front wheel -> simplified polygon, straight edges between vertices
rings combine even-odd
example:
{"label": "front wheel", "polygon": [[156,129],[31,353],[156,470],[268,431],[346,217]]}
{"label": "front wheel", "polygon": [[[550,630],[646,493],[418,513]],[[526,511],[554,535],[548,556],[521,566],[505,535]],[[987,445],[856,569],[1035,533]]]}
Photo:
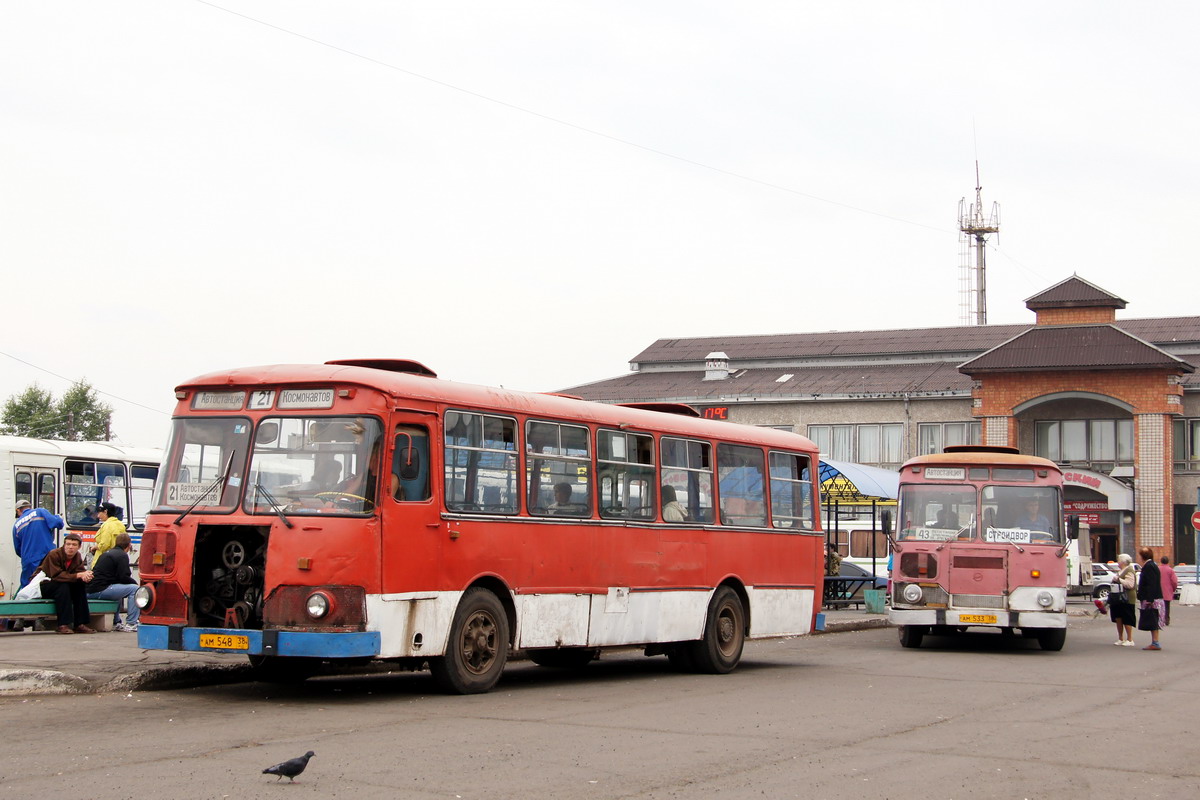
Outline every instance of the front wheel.
{"label": "front wheel", "polygon": [[722,586],[715,592],[708,609],[703,638],[690,646],[691,666],[698,673],[725,674],[730,672],[739,664],[745,641],[745,612],[740,596],[728,586]]}
{"label": "front wheel", "polygon": [[434,678],[445,691],[461,694],[483,693],[490,690],[498,680],[508,657],[509,625],[506,613],[498,598],[486,589],[475,587],[465,593],[454,615],[445,655],[430,660],[430,668]]}
{"label": "front wheel", "polygon": [[1065,643],[1066,633],[1066,628],[1050,628],[1038,630],[1037,639],[1042,650],[1049,651],[1061,651]]}
{"label": "front wheel", "polygon": [[900,644],[906,648],[920,648],[926,629],[922,626],[904,625],[898,627]]}

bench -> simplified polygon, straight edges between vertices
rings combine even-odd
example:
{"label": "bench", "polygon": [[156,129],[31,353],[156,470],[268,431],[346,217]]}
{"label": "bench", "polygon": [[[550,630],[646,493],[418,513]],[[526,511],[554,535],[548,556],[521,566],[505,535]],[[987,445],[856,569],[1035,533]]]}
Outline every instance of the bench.
{"label": "bench", "polygon": [[[35,619],[50,620],[52,630],[56,615],[54,600],[36,599],[34,600],[16,600],[0,601],[0,620],[21,619]],[[108,631],[112,629],[112,618],[118,607],[118,602],[110,600],[88,600],[92,621],[88,624],[98,631]]]}

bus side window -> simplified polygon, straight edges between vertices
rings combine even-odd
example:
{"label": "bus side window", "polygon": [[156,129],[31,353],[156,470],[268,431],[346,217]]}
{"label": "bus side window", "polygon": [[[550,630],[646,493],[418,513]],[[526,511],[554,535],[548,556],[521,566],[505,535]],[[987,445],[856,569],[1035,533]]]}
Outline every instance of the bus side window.
{"label": "bus side window", "polygon": [[429,500],[430,495],[429,484],[429,435],[427,429],[421,426],[398,425],[396,429],[390,481],[390,493],[393,499],[404,502]]}

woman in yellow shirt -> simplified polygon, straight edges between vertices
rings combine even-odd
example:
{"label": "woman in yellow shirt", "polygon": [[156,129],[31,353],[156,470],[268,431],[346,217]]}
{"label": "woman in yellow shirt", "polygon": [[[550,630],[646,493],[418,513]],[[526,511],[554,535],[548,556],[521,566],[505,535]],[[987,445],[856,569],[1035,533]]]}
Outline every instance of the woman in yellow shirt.
{"label": "woman in yellow shirt", "polygon": [[103,552],[113,548],[118,534],[126,533],[126,527],[119,518],[120,510],[117,506],[111,503],[102,503],[97,506],[97,515],[102,524],[96,534],[91,563],[95,564]]}

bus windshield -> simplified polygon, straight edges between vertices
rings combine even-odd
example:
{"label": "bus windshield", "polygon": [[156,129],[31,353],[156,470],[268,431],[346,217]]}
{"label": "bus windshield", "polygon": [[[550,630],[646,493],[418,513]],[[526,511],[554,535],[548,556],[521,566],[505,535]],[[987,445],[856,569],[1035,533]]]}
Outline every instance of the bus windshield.
{"label": "bus windshield", "polygon": [[975,526],[977,502],[977,491],[972,485],[906,485],[901,488],[899,501],[901,525],[896,538],[903,540],[945,541],[958,538],[969,539]]}
{"label": "bus windshield", "polygon": [[258,423],[245,496],[245,510],[252,514],[274,514],[281,510],[288,514],[319,514],[326,513],[371,514],[376,507],[382,429],[378,420],[368,417],[338,417],[296,418],[268,417]]}
{"label": "bus windshield", "polygon": [[244,418],[175,418],[172,424],[172,429],[155,494],[155,508],[186,509],[195,504],[197,509],[231,511],[236,507],[248,448],[250,421]]}
{"label": "bus windshield", "polygon": [[[960,540],[981,540],[986,543],[1008,543],[1023,544],[1041,542],[1062,543],[1063,537],[1058,491],[1053,487],[1039,486],[985,485],[979,493],[974,486],[950,485],[906,485],[901,488],[899,501],[902,524],[897,532],[897,539],[937,541]],[[981,507],[982,517],[977,513]]]}
{"label": "bus windshield", "polygon": [[1062,542],[1061,514],[1058,509],[1058,492],[1052,487],[990,485],[983,488],[982,501],[984,527],[982,539],[986,542],[1012,542],[1020,544],[1034,542]]}

